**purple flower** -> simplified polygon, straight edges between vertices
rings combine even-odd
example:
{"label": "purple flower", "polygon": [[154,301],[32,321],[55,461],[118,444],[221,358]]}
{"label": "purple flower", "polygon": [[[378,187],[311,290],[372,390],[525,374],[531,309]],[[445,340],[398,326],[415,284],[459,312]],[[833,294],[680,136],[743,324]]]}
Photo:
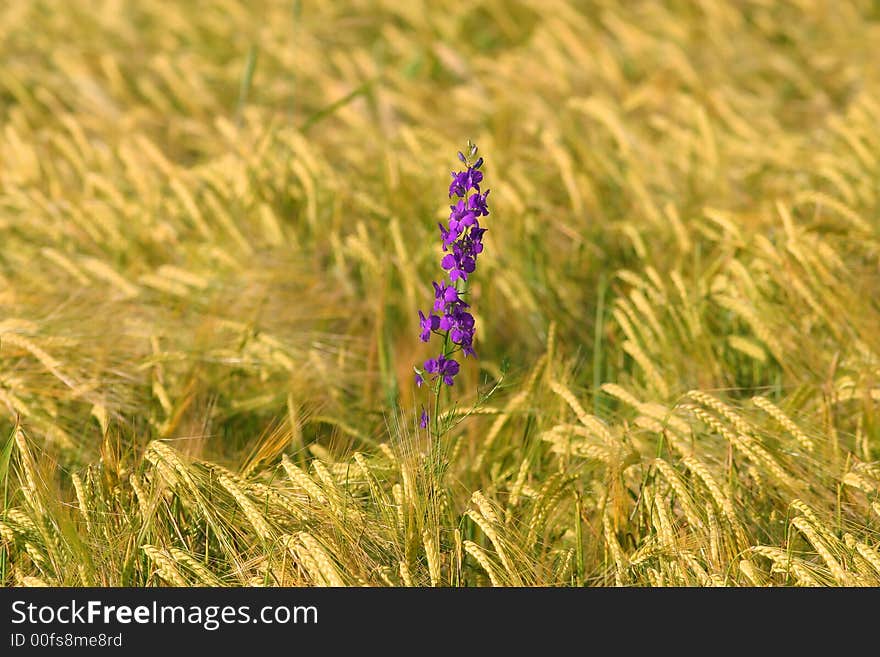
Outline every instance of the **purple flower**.
{"label": "purple flower", "polygon": [[[478,215],[479,205],[476,209],[469,206],[470,200],[466,203],[464,199],[460,199],[456,205],[450,206],[450,216],[449,221],[450,231],[454,228],[467,227],[473,226]],[[479,195],[474,195],[474,197],[479,197]]]}
{"label": "purple flower", "polygon": [[441,267],[449,272],[450,280],[453,282],[460,279],[467,281],[467,275],[475,270],[476,263],[472,246],[469,242],[467,243],[457,243],[452,246],[452,252],[443,257],[441,261]]}
{"label": "purple flower", "polygon": [[472,315],[460,309],[456,309],[453,313],[447,316],[451,321],[449,336],[453,343],[460,344],[467,342],[469,343],[473,336],[475,323]]}
{"label": "purple flower", "polygon": [[464,310],[464,304],[451,304],[445,315],[440,320],[440,326],[441,330],[448,331],[448,336],[451,342],[461,348],[466,357],[477,356],[472,347],[475,328],[475,324],[473,316],[468,312]]}
{"label": "purple flower", "polygon": [[448,226],[438,223],[443,244],[443,250],[447,251],[449,247],[463,236],[468,237],[468,229],[479,229],[478,217],[489,215],[485,200],[487,194],[474,194],[466,200],[461,198],[456,205],[450,206],[450,214]]}
{"label": "purple flower", "polygon": [[429,418],[428,414],[424,407],[422,407],[419,426],[423,429],[427,428],[428,424]]}
{"label": "purple flower", "polygon": [[415,382],[417,386],[417,387],[421,387],[424,383],[424,379],[421,374],[417,372],[415,375]]}
{"label": "purple flower", "polygon": [[431,282],[435,290],[435,301],[433,307],[434,311],[441,312],[445,309],[448,304],[460,301],[458,292],[454,286],[441,283]]}
{"label": "purple flower", "polygon": [[450,245],[458,239],[461,235],[461,230],[457,227],[454,229],[444,227],[443,225],[438,223],[440,230],[441,238],[443,245],[443,250],[446,251]]}
{"label": "purple flower", "polygon": [[448,360],[445,367],[442,375],[444,383],[448,386],[452,386],[454,382],[454,376],[458,374],[459,370],[459,365],[457,361],[453,360]]}
{"label": "purple flower", "polygon": [[470,343],[473,337],[473,333],[467,329],[463,329],[456,327],[451,330],[450,334],[450,338],[453,343],[461,345],[463,343]]}
{"label": "purple flower", "polygon": [[459,172],[454,172],[451,174],[453,179],[449,189],[449,196],[464,196],[472,189],[480,192],[480,183],[483,179],[483,173],[478,171],[476,167],[472,166],[463,171]]}
{"label": "purple flower", "polygon": [[449,386],[453,385],[454,380],[454,376],[458,374],[460,368],[459,363],[455,360],[442,356],[427,360],[424,364],[425,370],[429,373],[433,374],[432,381],[441,376],[444,383]]}
{"label": "purple flower", "polygon": [[[467,210],[473,213],[477,216],[488,216],[489,213],[486,201],[489,191],[488,189],[484,194],[474,194],[467,198]],[[460,205],[463,201],[459,201]]]}
{"label": "purple flower", "polygon": [[432,314],[427,317],[419,310],[421,334],[420,333],[420,339],[424,342],[429,342],[431,332],[438,329],[440,324],[440,318],[437,316]]}

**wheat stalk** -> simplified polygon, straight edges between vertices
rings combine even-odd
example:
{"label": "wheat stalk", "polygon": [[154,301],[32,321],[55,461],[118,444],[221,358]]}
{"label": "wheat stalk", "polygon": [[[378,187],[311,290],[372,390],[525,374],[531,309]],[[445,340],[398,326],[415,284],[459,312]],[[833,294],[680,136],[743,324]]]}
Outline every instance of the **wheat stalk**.
{"label": "wheat stalk", "polygon": [[834,577],[841,585],[848,586],[854,585],[854,581],[850,574],[845,571],[837,560],[832,555],[825,541],[820,534],[810,522],[805,517],[799,516],[792,519],[792,524],[803,533],[825,562]]}
{"label": "wheat stalk", "polygon": [[145,545],[141,548],[155,566],[156,570],[160,577],[173,586],[185,587],[189,584],[176,567],[175,561],[168,552],[152,545]]}
{"label": "wheat stalk", "polygon": [[497,587],[502,586],[501,581],[491,561],[484,551],[476,544],[469,540],[463,540],[463,549],[476,560],[486,573],[490,580],[492,586]]}

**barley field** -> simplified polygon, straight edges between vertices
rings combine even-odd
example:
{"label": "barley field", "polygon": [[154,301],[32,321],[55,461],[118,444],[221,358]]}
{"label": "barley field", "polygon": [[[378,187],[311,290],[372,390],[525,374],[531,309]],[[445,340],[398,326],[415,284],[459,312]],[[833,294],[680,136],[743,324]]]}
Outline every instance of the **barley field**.
{"label": "barley field", "polygon": [[[10,586],[880,586],[880,99],[880,3],[867,0],[633,0],[378,0],[312,1],[4,0],[0,9],[0,584]],[[479,145],[492,204],[480,267],[469,282],[479,359],[468,359],[439,407],[446,424],[440,435],[421,429],[413,367],[432,354],[417,335],[441,253],[436,224],[448,213],[449,173],[468,138]]]}

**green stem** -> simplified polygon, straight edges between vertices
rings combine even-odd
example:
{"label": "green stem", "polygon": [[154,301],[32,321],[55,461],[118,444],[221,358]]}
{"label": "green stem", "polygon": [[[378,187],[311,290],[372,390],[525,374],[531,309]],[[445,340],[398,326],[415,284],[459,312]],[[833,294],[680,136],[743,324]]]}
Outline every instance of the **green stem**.
{"label": "green stem", "polygon": [[[433,417],[434,431],[434,438],[439,440],[440,434],[439,418],[440,398],[443,383],[442,380],[442,376],[438,376],[435,387],[435,401]],[[443,348],[441,352],[441,357],[446,358],[449,341],[449,331],[445,331]]]}

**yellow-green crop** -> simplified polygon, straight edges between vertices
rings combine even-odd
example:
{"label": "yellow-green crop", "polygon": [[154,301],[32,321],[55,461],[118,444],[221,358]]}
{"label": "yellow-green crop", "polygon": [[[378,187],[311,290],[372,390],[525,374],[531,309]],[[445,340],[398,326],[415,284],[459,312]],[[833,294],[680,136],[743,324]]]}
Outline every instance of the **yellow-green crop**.
{"label": "yellow-green crop", "polygon": [[[880,585],[880,58],[880,14],[876,2],[803,0],[720,2],[531,0],[302,2],[226,0],[211,2],[5,0],[0,6],[0,579],[3,585]],[[418,312],[437,263],[436,225],[447,213],[448,159],[468,137],[480,145],[492,183],[492,226],[469,294],[478,326],[478,359],[462,362],[454,406],[441,399],[447,434],[433,442],[421,432],[411,366],[429,356],[418,338]]]}

